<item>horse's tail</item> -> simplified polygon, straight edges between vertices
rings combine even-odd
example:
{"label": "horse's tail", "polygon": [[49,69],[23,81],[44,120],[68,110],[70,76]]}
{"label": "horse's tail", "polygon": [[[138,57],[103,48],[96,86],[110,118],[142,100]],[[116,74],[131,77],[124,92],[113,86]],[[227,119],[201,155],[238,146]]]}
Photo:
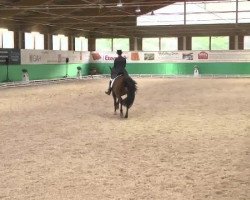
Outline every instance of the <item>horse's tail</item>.
{"label": "horse's tail", "polygon": [[128,91],[127,92],[127,96],[122,102],[123,105],[129,108],[132,106],[135,98],[135,93],[137,90],[137,83],[130,77],[126,77],[125,80],[125,87],[126,87]]}

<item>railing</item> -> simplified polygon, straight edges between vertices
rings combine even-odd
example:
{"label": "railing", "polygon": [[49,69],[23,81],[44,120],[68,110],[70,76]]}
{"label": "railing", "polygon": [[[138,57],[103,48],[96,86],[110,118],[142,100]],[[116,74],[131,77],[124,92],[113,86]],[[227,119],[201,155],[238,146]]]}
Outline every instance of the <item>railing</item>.
{"label": "railing", "polygon": [[[110,78],[110,74],[103,74],[99,75],[95,75],[91,76],[91,75],[86,76],[82,76],[81,79],[77,78],[78,77],[72,78],[68,78],[70,77],[65,78],[51,79],[35,80],[31,80],[27,82],[21,81],[12,82],[0,83],[0,89],[3,88],[21,87],[30,86],[42,85],[57,84],[64,82],[77,81],[93,79],[104,78]],[[193,78],[197,79],[202,78],[250,78],[250,74],[241,74],[231,75],[223,74],[225,75],[219,74],[221,75],[213,74],[204,74],[206,75],[201,74],[198,76],[194,77],[194,75],[175,75],[157,74],[131,74],[131,77],[140,78]]]}

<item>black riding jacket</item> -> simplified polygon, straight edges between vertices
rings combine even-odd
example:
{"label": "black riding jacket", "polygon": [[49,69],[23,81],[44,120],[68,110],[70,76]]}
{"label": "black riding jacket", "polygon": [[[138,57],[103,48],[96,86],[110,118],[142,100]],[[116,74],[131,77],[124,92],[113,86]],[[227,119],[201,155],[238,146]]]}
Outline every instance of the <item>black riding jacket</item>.
{"label": "black riding jacket", "polygon": [[126,66],[126,59],[123,57],[119,55],[116,59],[115,57],[113,71],[113,73],[111,74],[111,78],[115,78],[117,76],[121,74],[124,74],[126,77],[128,74],[125,68]]}

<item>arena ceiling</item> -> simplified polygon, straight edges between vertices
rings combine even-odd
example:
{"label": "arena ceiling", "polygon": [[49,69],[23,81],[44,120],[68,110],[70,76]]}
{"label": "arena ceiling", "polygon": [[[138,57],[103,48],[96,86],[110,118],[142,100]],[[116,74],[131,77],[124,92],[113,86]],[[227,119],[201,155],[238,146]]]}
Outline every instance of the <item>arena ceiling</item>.
{"label": "arena ceiling", "polygon": [[[19,30],[29,32],[34,31],[38,31],[42,33],[79,35],[89,37],[87,36],[100,37],[145,37],[173,35],[173,36],[192,35],[243,35],[250,34],[250,24],[231,24],[217,25],[213,24],[207,25],[182,25],[168,26],[140,27],[136,26],[136,16],[141,15],[182,0],[121,0],[123,7],[118,7],[117,4],[120,0],[0,0],[0,27],[7,28],[10,30]],[[136,13],[135,10],[140,6],[140,13]]]}

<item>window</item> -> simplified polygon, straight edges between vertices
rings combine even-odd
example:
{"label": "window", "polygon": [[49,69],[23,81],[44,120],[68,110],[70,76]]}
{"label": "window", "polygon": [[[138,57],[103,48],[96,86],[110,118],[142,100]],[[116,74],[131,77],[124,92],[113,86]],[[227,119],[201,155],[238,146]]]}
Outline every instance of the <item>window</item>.
{"label": "window", "polygon": [[58,36],[54,35],[52,36],[53,46],[53,50],[60,50],[60,40]]}
{"label": "window", "polygon": [[84,37],[76,37],[75,40],[75,51],[88,51],[88,39]]}
{"label": "window", "polygon": [[250,51],[250,36],[244,36],[244,49],[249,49]]}
{"label": "window", "polygon": [[218,37],[212,36],[211,39],[211,50],[229,50],[229,37],[227,36],[222,36]]}
{"label": "window", "polygon": [[35,49],[43,50],[44,48],[44,35],[39,33],[38,33],[36,34],[35,35]]}
{"label": "window", "polygon": [[176,37],[162,37],[164,38],[160,38],[160,50],[163,51],[177,51],[178,49],[178,38]]}
{"label": "window", "polygon": [[112,51],[112,39],[110,38],[99,38],[101,39],[96,39],[96,50],[99,51]]}
{"label": "window", "polygon": [[238,11],[239,9],[238,18],[238,22],[241,23],[249,23],[250,21],[250,1],[248,0],[239,0],[238,7],[239,5]]}
{"label": "window", "polygon": [[60,35],[60,34],[58,35],[54,35],[52,36],[53,44],[53,50],[68,50],[68,37],[64,35]]}
{"label": "window", "polygon": [[25,49],[44,49],[44,35],[37,32],[33,32],[29,33],[25,33]]}
{"label": "window", "polygon": [[159,51],[159,38],[143,38],[142,41],[142,50],[145,51]]}
{"label": "window", "polygon": [[68,49],[68,37],[63,35],[59,35],[61,48],[60,50],[64,50],[67,51]]}
{"label": "window", "polygon": [[75,51],[82,51],[82,43],[80,38],[79,37],[75,37]]}
{"label": "window", "polygon": [[207,36],[203,37],[192,37],[192,50],[229,50],[229,36],[214,36],[208,37],[210,36]]}
{"label": "window", "polygon": [[184,20],[184,3],[182,2],[176,2],[178,3],[174,3],[169,6],[164,7],[159,9],[141,16],[137,17],[137,26],[145,26],[160,25],[183,24]]}
{"label": "window", "polygon": [[35,47],[34,42],[34,38],[31,33],[25,33],[25,49],[34,49],[34,45]]}
{"label": "window", "polygon": [[8,31],[8,29],[6,29],[0,28],[0,48],[14,48],[14,32],[12,31]]}
{"label": "window", "polygon": [[96,50],[99,51],[115,51],[119,49],[123,50],[124,51],[129,51],[129,38],[99,38],[101,39],[96,39]]}
{"label": "window", "polygon": [[129,38],[113,38],[113,51],[115,51],[121,49],[123,51],[129,51]]}
{"label": "window", "polygon": [[192,50],[209,50],[209,37],[192,37]]}
{"label": "window", "polygon": [[236,9],[236,5],[235,0],[228,0],[226,1],[209,1],[187,2],[186,7],[186,24],[208,24],[217,23],[215,24],[222,23],[234,23],[236,22],[235,13]]}

